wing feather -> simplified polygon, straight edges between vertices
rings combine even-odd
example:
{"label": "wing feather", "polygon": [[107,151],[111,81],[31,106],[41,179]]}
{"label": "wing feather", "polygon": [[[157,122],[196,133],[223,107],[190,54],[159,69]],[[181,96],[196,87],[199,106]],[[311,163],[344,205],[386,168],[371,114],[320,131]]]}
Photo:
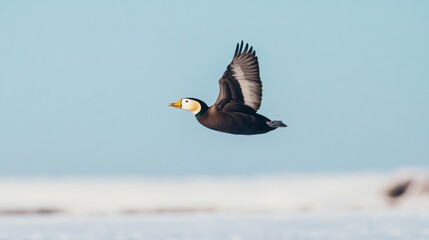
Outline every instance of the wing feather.
{"label": "wing feather", "polygon": [[233,59],[222,77],[219,81],[220,91],[218,98],[215,104],[219,108],[227,102],[234,102],[246,105],[250,107],[256,111],[260,108],[262,99],[262,83],[260,79],[259,66],[256,54],[252,47],[247,44],[244,47],[243,40],[241,44],[237,44]]}

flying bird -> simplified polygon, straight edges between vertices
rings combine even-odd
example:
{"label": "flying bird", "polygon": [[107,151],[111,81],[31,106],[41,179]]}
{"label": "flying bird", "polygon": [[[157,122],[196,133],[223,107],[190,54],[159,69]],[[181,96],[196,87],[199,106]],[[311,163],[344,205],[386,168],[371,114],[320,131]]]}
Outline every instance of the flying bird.
{"label": "flying bird", "polygon": [[218,131],[232,134],[247,135],[263,134],[281,127],[288,127],[281,121],[273,121],[264,116],[257,113],[261,105],[262,95],[262,83],[260,79],[258,60],[256,53],[247,43],[244,47],[241,40],[241,44],[237,44],[234,56],[223,75],[219,81],[220,91],[216,102],[210,107],[201,100],[194,98],[182,98],[168,106],[190,111],[194,114],[199,123],[208,128]]}

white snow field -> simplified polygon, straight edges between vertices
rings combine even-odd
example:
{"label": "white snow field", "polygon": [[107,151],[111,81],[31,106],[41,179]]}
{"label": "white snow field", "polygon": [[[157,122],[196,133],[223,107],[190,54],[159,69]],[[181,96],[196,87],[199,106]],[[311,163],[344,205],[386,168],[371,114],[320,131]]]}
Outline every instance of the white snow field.
{"label": "white snow field", "polygon": [[403,214],[356,214],[350,213],[343,215],[333,215],[303,214],[281,215],[271,214],[265,215],[253,214],[249,215],[211,214],[164,214],[129,216],[42,216],[26,217],[18,216],[5,218],[0,216],[0,239],[5,240],[122,240],[130,239],[155,240],[275,240],[288,239],[295,240],[308,239],[335,240],[339,239],[358,240],[389,240],[398,239],[425,240],[429,239],[429,216],[416,214],[411,215]]}
{"label": "white snow field", "polygon": [[401,171],[390,173],[314,174],[254,177],[220,178],[170,178],[166,179],[134,178],[62,178],[0,179],[0,240],[51,239],[107,240],[111,239],[190,240],[229,240],[329,239],[429,239],[429,180],[427,172],[415,171]]}
{"label": "white snow field", "polygon": [[[429,173],[401,171],[392,173],[357,173],[353,174],[295,175],[231,178],[177,178],[161,179],[139,178],[63,178],[0,179],[0,214],[43,214],[56,213],[76,215],[127,214],[170,212],[219,212],[252,213],[269,212],[277,213],[320,212],[337,213],[355,211],[402,211],[429,212]],[[397,186],[403,185],[408,184],[405,192],[396,197],[390,197],[387,193]]]}

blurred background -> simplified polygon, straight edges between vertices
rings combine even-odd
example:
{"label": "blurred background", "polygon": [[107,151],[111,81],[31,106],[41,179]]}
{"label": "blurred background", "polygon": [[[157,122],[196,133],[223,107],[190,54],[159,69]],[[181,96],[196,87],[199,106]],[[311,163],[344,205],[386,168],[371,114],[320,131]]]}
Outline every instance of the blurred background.
{"label": "blurred background", "polygon": [[[150,211],[285,210],[331,209],[343,205],[345,209],[367,208],[371,209],[386,205],[384,195],[401,195],[408,186],[415,186],[415,194],[428,193],[429,185],[425,179],[429,161],[429,44],[429,1],[274,1],[270,2],[254,1],[70,1],[1,1],[0,6],[0,179],[0,211],[6,213],[45,212],[139,212]],[[168,104],[184,97],[200,98],[210,105],[216,100],[219,91],[217,82],[232,59],[236,43],[243,40],[253,46],[259,58],[264,94],[260,113],[274,119],[282,119],[289,127],[258,136],[236,136],[212,131],[201,126],[190,113],[169,108]],[[100,205],[99,198],[112,200]],[[325,201],[320,200],[322,196],[331,196]]]}

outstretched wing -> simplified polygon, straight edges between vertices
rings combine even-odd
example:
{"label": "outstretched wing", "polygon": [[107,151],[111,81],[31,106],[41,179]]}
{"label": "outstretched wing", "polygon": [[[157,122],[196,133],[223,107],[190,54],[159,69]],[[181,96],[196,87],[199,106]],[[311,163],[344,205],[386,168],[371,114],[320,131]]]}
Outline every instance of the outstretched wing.
{"label": "outstretched wing", "polygon": [[256,53],[247,43],[243,50],[243,41],[237,45],[232,62],[228,66],[222,77],[219,81],[220,90],[218,98],[214,104],[217,109],[222,109],[227,103],[244,104],[256,111],[260,108],[262,97],[262,83],[260,79],[258,60],[257,61]]}

